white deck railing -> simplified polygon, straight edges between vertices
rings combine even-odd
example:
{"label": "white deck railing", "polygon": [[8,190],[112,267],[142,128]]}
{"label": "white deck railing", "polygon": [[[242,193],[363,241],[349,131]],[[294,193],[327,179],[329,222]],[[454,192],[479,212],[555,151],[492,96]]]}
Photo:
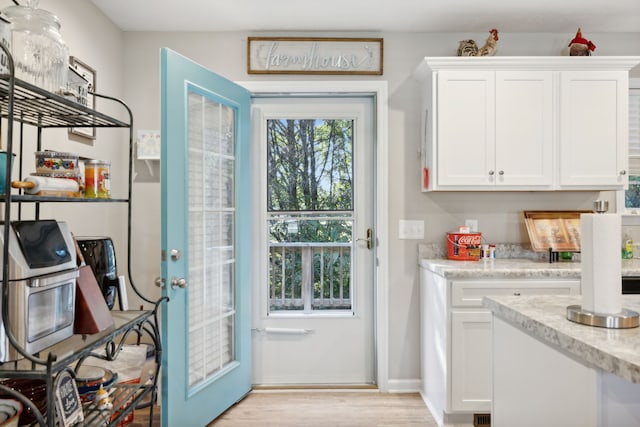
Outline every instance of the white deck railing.
{"label": "white deck railing", "polygon": [[352,243],[289,242],[279,243],[271,242],[270,247],[270,265],[269,270],[270,298],[270,311],[293,310],[308,312],[323,310],[348,310],[352,308],[351,295],[351,261]]}

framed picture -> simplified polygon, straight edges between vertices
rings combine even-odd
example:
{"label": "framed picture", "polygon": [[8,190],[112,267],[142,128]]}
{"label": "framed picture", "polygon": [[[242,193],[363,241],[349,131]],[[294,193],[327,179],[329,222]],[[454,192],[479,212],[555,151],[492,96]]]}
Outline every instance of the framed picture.
{"label": "framed picture", "polygon": [[[95,92],[96,84],[96,71],[91,67],[79,60],[72,55],[69,59],[69,65],[81,76],[88,81],[88,88],[87,107],[95,110],[95,96],[92,94]],[[96,127],[75,127],[70,129],[70,133],[94,140],[96,136]]]}
{"label": "framed picture", "polygon": [[161,146],[161,136],[159,130],[138,130],[137,149],[137,160],[160,160]]}
{"label": "framed picture", "polygon": [[249,37],[247,49],[247,74],[306,74],[329,75],[383,75],[383,38],[321,38],[299,37]]}

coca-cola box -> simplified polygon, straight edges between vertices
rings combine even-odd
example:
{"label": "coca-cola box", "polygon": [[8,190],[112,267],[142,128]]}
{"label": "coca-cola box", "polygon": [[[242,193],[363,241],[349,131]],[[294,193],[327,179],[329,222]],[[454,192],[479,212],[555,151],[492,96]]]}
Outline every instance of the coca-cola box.
{"label": "coca-cola box", "polygon": [[474,261],[480,259],[481,254],[482,234],[478,232],[474,233],[470,233],[448,232],[447,237],[448,259],[455,260],[470,260]]}

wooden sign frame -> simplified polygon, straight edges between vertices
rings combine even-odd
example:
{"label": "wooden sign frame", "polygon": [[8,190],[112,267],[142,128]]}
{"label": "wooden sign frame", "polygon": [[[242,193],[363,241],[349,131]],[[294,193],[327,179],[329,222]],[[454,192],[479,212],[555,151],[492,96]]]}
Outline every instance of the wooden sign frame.
{"label": "wooden sign frame", "polygon": [[249,37],[247,45],[247,74],[305,74],[328,75],[383,75],[383,38],[321,38],[299,37]]}

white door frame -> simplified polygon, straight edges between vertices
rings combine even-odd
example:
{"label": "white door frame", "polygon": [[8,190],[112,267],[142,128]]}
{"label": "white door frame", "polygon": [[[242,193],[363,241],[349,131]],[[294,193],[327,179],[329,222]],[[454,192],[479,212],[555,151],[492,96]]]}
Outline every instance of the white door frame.
{"label": "white door frame", "polygon": [[388,244],[388,152],[388,86],[386,81],[246,81],[237,83],[256,95],[311,94],[329,95],[336,94],[351,94],[361,96],[371,95],[375,96],[376,155],[375,188],[375,234],[377,245],[375,268],[376,294],[374,298],[375,310],[375,341],[376,375],[378,388],[382,392],[388,392],[388,267],[389,263]]}

